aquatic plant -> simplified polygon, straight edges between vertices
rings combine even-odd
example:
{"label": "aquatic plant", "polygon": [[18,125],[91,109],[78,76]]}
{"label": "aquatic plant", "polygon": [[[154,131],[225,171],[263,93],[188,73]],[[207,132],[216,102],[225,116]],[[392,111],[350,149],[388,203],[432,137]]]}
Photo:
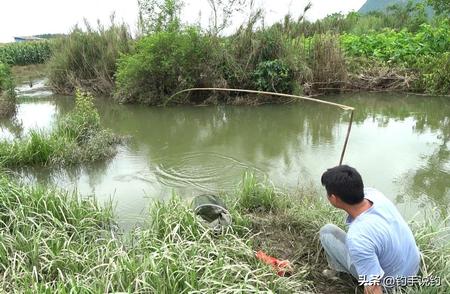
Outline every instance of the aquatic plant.
{"label": "aquatic plant", "polygon": [[9,167],[17,167],[29,165],[51,165],[56,164],[63,165],[94,161],[110,157],[115,154],[115,146],[121,140],[108,130],[101,128],[99,115],[93,103],[93,96],[89,94],[77,91],[76,96],[76,104],[74,110],[64,117],[60,118],[54,129],[50,131],[36,130],[31,130],[27,136],[10,141],[4,140],[0,142],[0,166]]}

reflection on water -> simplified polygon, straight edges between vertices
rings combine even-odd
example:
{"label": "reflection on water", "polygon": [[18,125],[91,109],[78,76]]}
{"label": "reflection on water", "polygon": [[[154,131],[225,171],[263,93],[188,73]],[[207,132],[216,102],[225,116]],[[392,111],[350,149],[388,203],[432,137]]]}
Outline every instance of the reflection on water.
{"label": "reflection on water", "polygon": [[[129,145],[121,147],[117,156],[108,162],[62,170],[26,170],[27,178],[43,182],[55,183],[63,188],[76,189],[84,195],[94,194],[101,200],[114,199],[117,205],[117,213],[122,223],[132,224],[146,208],[151,198],[167,198],[174,190],[185,197],[205,192],[234,191],[244,171],[251,170],[261,176],[266,176],[278,186],[287,189],[294,189],[300,185],[312,182],[318,185],[321,173],[327,168],[337,164],[344,139],[349,115],[334,107],[307,102],[291,105],[276,105],[256,107],[233,107],[229,106],[154,108],[119,105],[100,99],[97,103],[104,125],[117,133],[133,137]],[[346,156],[344,162],[358,168],[363,175],[366,185],[376,187],[396,202],[404,215],[409,218],[414,216],[419,207],[439,205],[442,213],[447,213],[450,196],[450,159],[449,150],[450,126],[449,122],[450,104],[449,98],[404,96],[388,94],[376,95],[361,94],[329,97],[327,99],[356,107],[355,120]],[[74,105],[71,97],[53,97],[49,99],[27,100],[20,104],[17,119],[20,128],[16,129],[10,122],[1,122],[2,134],[13,136],[25,133],[31,127],[50,127],[56,116],[70,110]]]}
{"label": "reflection on water", "polygon": [[47,129],[51,127],[56,117],[57,111],[56,106],[54,101],[42,101],[42,99],[27,99],[20,102],[17,107],[17,115],[11,120],[0,119],[0,139],[12,139],[15,137],[20,137],[27,133],[31,129]]}

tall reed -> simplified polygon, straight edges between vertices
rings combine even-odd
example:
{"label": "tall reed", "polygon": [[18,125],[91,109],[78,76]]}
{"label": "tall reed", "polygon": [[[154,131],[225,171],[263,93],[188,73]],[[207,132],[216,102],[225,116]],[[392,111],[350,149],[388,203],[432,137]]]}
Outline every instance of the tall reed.
{"label": "tall reed", "polygon": [[123,24],[116,24],[113,19],[111,25],[107,28],[100,24],[95,28],[86,23],[86,32],[77,27],[67,36],[55,41],[53,54],[48,63],[49,75],[49,85],[58,93],[73,94],[77,87],[96,93],[107,95],[111,95],[114,87],[114,75],[116,71],[116,62],[120,55],[130,52],[131,48],[131,36],[127,27]]}

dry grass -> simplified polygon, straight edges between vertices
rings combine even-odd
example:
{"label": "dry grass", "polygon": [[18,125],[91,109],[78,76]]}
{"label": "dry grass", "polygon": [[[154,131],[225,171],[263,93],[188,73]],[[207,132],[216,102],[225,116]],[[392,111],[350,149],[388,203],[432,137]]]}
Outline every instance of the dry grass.
{"label": "dry grass", "polygon": [[45,78],[47,74],[46,71],[46,65],[44,64],[31,64],[33,65],[17,66],[13,66],[11,70],[14,79],[16,84],[21,84],[25,83],[34,82],[37,80],[40,80]]}

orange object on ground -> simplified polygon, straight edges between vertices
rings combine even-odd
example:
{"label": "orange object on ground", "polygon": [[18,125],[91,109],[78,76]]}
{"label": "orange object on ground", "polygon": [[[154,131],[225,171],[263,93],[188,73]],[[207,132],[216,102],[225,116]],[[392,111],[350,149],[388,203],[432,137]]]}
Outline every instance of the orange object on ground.
{"label": "orange object on ground", "polygon": [[274,257],[268,255],[264,252],[259,250],[256,254],[256,258],[267,264],[272,266],[273,268],[277,273],[277,275],[282,276],[282,277],[291,275],[293,270],[288,260],[280,260]]}

